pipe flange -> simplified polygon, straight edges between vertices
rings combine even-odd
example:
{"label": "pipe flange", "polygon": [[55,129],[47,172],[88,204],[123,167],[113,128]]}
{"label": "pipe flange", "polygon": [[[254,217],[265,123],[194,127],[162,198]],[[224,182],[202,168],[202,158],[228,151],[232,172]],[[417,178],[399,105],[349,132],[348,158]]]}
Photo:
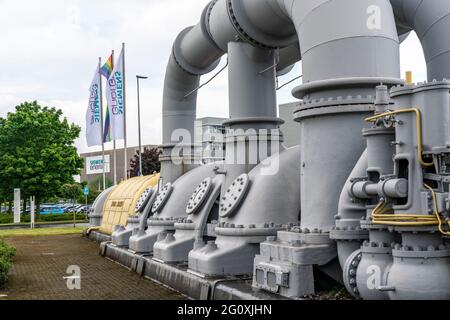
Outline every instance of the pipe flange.
{"label": "pipe flange", "polygon": [[292,34],[284,37],[268,35],[253,27],[253,25],[243,13],[244,11],[241,7],[241,0],[227,0],[227,6],[229,18],[234,28],[240,37],[243,40],[255,46],[266,49],[273,49],[286,47],[295,43],[298,42],[297,34],[295,31],[295,27],[293,26]]}
{"label": "pipe flange", "polygon": [[203,12],[202,13],[200,27],[201,25],[201,30],[207,41],[217,49],[221,51],[223,51],[217,44],[213,39],[210,29],[210,19],[211,13],[218,0],[212,0],[205,8]]}
{"label": "pipe flange", "polygon": [[336,240],[339,241],[359,241],[369,239],[369,232],[366,230],[364,230],[359,227],[344,227],[346,228],[334,227],[330,232],[330,239]]}
{"label": "pipe flange", "polygon": [[150,199],[153,193],[153,188],[150,187],[146,189],[140,197],[137,203],[135,208],[135,212],[138,213],[142,212]]}
{"label": "pipe flange", "polygon": [[311,118],[325,116],[345,114],[367,114],[368,117],[375,110],[373,104],[361,104],[359,105],[351,105],[333,106],[320,108],[316,108],[303,110],[299,110],[294,113],[294,120],[299,123],[306,119]]}
{"label": "pipe flange", "polygon": [[127,221],[128,225],[134,224],[138,224],[140,222],[140,218],[138,217],[129,217]]}
{"label": "pipe flange", "polygon": [[171,183],[168,183],[162,188],[153,204],[152,209],[152,213],[156,213],[161,210],[170,196],[171,192],[172,192],[173,188]]}
{"label": "pipe flange", "polygon": [[225,193],[221,200],[219,213],[221,217],[231,217],[233,213],[237,208],[241,202],[244,198],[249,187],[250,181],[248,174],[244,173],[237,178],[231,185]]}
{"label": "pipe flange", "polygon": [[188,215],[197,213],[200,208],[208,197],[210,193],[212,186],[212,179],[209,177],[205,178],[195,190],[193,194],[190,198],[186,208],[186,212]]}
{"label": "pipe flange", "polygon": [[235,30],[241,39],[247,42],[252,45],[262,48],[267,49],[274,49],[274,47],[268,46],[254,39],[248,34],[244,30],[239,23],[234,10],[233,7],[233,1],[231,0],[227,0],[226,3],[227,5],[227,9],[230,21]]}
{"label": "pipe flange", "polygon": [[277,132],[273,134],[269,133],[263,134],[255,132],[245,132],[237,130],[235,131],[231,131],[226,134],[224,143],[228,144],[229,143],[249,141],[268,141],[266,142],[275,141],[279,141],[284,142],[284,136],[282,132],[277,129]]}
{"label": "pipe flange", "polygon": [[390,244],[385,242],[377,242],[365,240],[361,248],[361,252],[363,253],[374,254],[392,254],[393,246],[394,248],[394,243]]}
{"label": "pipe flange", "polygon": [[413,85],[400,85],[396,86],[391,89],[391,98],[394,98],[407,94],[407,95],[421,92],[431,90],[438,88],[443,89],[449,89],[450,91],[450,81],[446,79],[445,79],[441,81],[432,80],[434,81],[420,83]]}
{"label": "pipe flange", "polygon": [[388,127],[378,127],[364,128],[362,132],[363,132],[363,137],[369,137],[382,135],[380,136],[395,136],[395,128],[391,127],[386,121],[384,124],[390,126]]}
{"label": "pipe flange", "polygon": [[344,282],[346,288],[349,293],[354,297],[358,299],[360,298],[360,294],[357,285],[357,281],[356,277],[357,273],[357,270],[362,259],[362,253],[360,249],[352,253],[346,261],[343,272]]}
{"label": "pipe flange", "polygon": [[373,224],[372,219],[371,217],[369,220],[365,219],[360,221],[361,228],[364,230],[371,231],[387,231],[391,232],[391,226],[375,224]]}
{"label": "pipe flange", "polygon": [[427,247],[423,247],[403,246],[397,244],[392,252],[392,253],[395,258],[410,259],[421,259],[444,258],[450,258],[450,245],[443,245],[436,247],[431,245]]}
{"label": "pipe flange", "polygon": [[254,124],[269,123],[278,126],[282,125],[286,122],[282,119],[277,117],[247,117],[243,118],[236,118],[224,121],[222,123],[223,126],[228,127],[244,124]]}
{"label": "pipe flange", "polygon": [[405,84],[405,80],[395,78],[377,77],[351,77],[349,78],[340,78],[336,79],[320,80],[308,82],[296,87],[292,91],[293,96],[299,99],[302,99],[306,96],[312,93],[322,91],[331,90],[335,90],[339,88],[344,88],[349,89],[355,87],[362,87],[373,88],[382,83],[390,87],[397,85]]}
{"label": "pipe flange", "polygon": [[370,95],[364,96],[358,95],[358,96],[334,97],[315,99],[309,100],[305,100],[302,102],[298,103],[294,113],[297,113],[314,109],[330,107],[334,107],[368,105],[373,105],[373,101],[374,97]]}

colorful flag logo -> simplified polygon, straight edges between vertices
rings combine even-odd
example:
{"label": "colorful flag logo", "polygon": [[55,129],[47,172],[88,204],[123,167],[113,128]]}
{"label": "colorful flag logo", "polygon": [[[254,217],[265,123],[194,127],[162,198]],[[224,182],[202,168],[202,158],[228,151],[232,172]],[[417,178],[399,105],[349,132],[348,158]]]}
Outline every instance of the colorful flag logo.
{"label": "colorful flag logo", "polygon": [[113,56],[111,55],[103,66],[101,67],[100,72],[106,79],[109,79],[113,69]]}
{"label": "colorful flag logo", "polygon": [[110,142],[111,141],[110,128],[110,119],[109,108],[106,108],[105,124],[104,128],[103,139],[104,143]]}

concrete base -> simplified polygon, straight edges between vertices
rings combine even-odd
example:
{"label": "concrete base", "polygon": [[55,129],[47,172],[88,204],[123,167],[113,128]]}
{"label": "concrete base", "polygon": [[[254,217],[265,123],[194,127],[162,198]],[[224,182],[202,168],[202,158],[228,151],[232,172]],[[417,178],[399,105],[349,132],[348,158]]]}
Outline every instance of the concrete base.
{"label": "concrete base", "polygon": [[127,249],[115,246],[111,243],[105,242],[101,244],[100,253],[107,258],[116,262],[146,278],[163,284],[195,300],[279,300],[284,298],[252,288],[252,279],[248,278],[231,277],[215,278],[207,278],[201,277],[188,271],[186,264],[168,264],[155,261],[150,255],[142,255],[134,253]]}
{"label": "concrete base", "polygon": [[117,230],[112,234],[111,241],[116,245],[121,247],[125,247],[129,246],[129,242],[130,238],[132,235],[133,231],[131,227],[127,227],[125,230],[125,228],[118,230]]}
{"label": "concrete base", "polygon": [[174,263],[187,262],[189,253],[194,247],[195,236],[193,230],[178,230],[173,234],[169,232],[164,240],[158,241],[155,244],[153,248],[153,253],[154,257],[166,263]]}
{"label": "concrete base", "polygon": [[278,237],[272,237],[260,245],[260,254],[255,256],[254,263],[254,268],[253,272],[254,276],[253,287],[279,294],[285,297],[291,298],[295,298],[316,293],[315,287],[314,266],[324,266],[328,264],[336,258],[336,246],[334,242],[330,240],[328,234],[324,233],[303,233],[299,230],[295,232],[282,231],[278,232]]}
{"label": "concrete base", "polygon": [[129,247],[132,251],[145,254],[149,254],[153,253],[153,249],[154,245],[158,240],[162,240],[166,238],[167,233],[174,233],[174,223],[170,221],[167,225],[155,226],[150,226],[146,231],[140,230],[136,233],[131,236],[129,240]]}
{"label": "concrete base", "polygon": [[253,259],[259,252],[259,243],[264,241],[266,237],[256,236],[219,236],[214,241],[210,241],[205,246],[200,246],[189,252],[189,269],[193,270],[199,274],[210,277],[245,276],[253,274]]}
{"label": "concrete base", "polygon": [[107,242],[111,241],[111,235],[109,235],[102,233],[98,231],[91,231],[88,236],[88,238],[92,241],[99,242],[97,243]]}

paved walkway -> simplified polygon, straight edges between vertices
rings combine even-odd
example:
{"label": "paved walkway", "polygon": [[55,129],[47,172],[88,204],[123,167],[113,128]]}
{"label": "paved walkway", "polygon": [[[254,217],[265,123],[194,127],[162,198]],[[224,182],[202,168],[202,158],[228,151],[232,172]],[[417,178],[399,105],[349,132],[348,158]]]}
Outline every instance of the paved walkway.
{"label": "paved walkway", "polygon": [[[185,299],[182,295],[156,283],[142,278],[110,260],[103,258],[98,254],[98,244],[91,242],[80,235],[67,235],[63,236],[14,237],[5,240],[17,249],[17,255],[14,260],[14,265],[6,288],[0,291],[0,300],[3,295],[7,295],[6,299],[17,300],[55,300],[154,300],[172,300]],[[81,273],[81,290],[69,290],[67,286],[66,271],[68,266],[79,266]]]}

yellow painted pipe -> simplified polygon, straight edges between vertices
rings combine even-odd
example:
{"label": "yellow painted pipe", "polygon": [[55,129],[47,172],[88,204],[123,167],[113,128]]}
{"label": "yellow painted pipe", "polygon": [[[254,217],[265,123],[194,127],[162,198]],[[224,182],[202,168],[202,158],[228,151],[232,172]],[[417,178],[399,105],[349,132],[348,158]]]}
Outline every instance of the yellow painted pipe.
{"label": "yellow painted pipe", "polygon": [[382,114],[376,115],[372,117],[367,118],[366,121],[370,122],[374,122],[378,120],[379,119],[394,115],[405,113],[415,113],[416,115],[417,136],[418,150],[418,157],[420,164],[424,167],[430,167],[434,165],[434,162],[428,163],[423,160],[423,154],[422,156],[423,151],[422,140],[422,128],[421,113],[419,109],[415,108],[410,108],[412,109],[402,109],[394,111],[387,112]]}
{"label": "yellow painted pipe", "polygon": [[413,85],[413,75],[412,71],[407,71],[406,74],[406,84],[409,85]]}

